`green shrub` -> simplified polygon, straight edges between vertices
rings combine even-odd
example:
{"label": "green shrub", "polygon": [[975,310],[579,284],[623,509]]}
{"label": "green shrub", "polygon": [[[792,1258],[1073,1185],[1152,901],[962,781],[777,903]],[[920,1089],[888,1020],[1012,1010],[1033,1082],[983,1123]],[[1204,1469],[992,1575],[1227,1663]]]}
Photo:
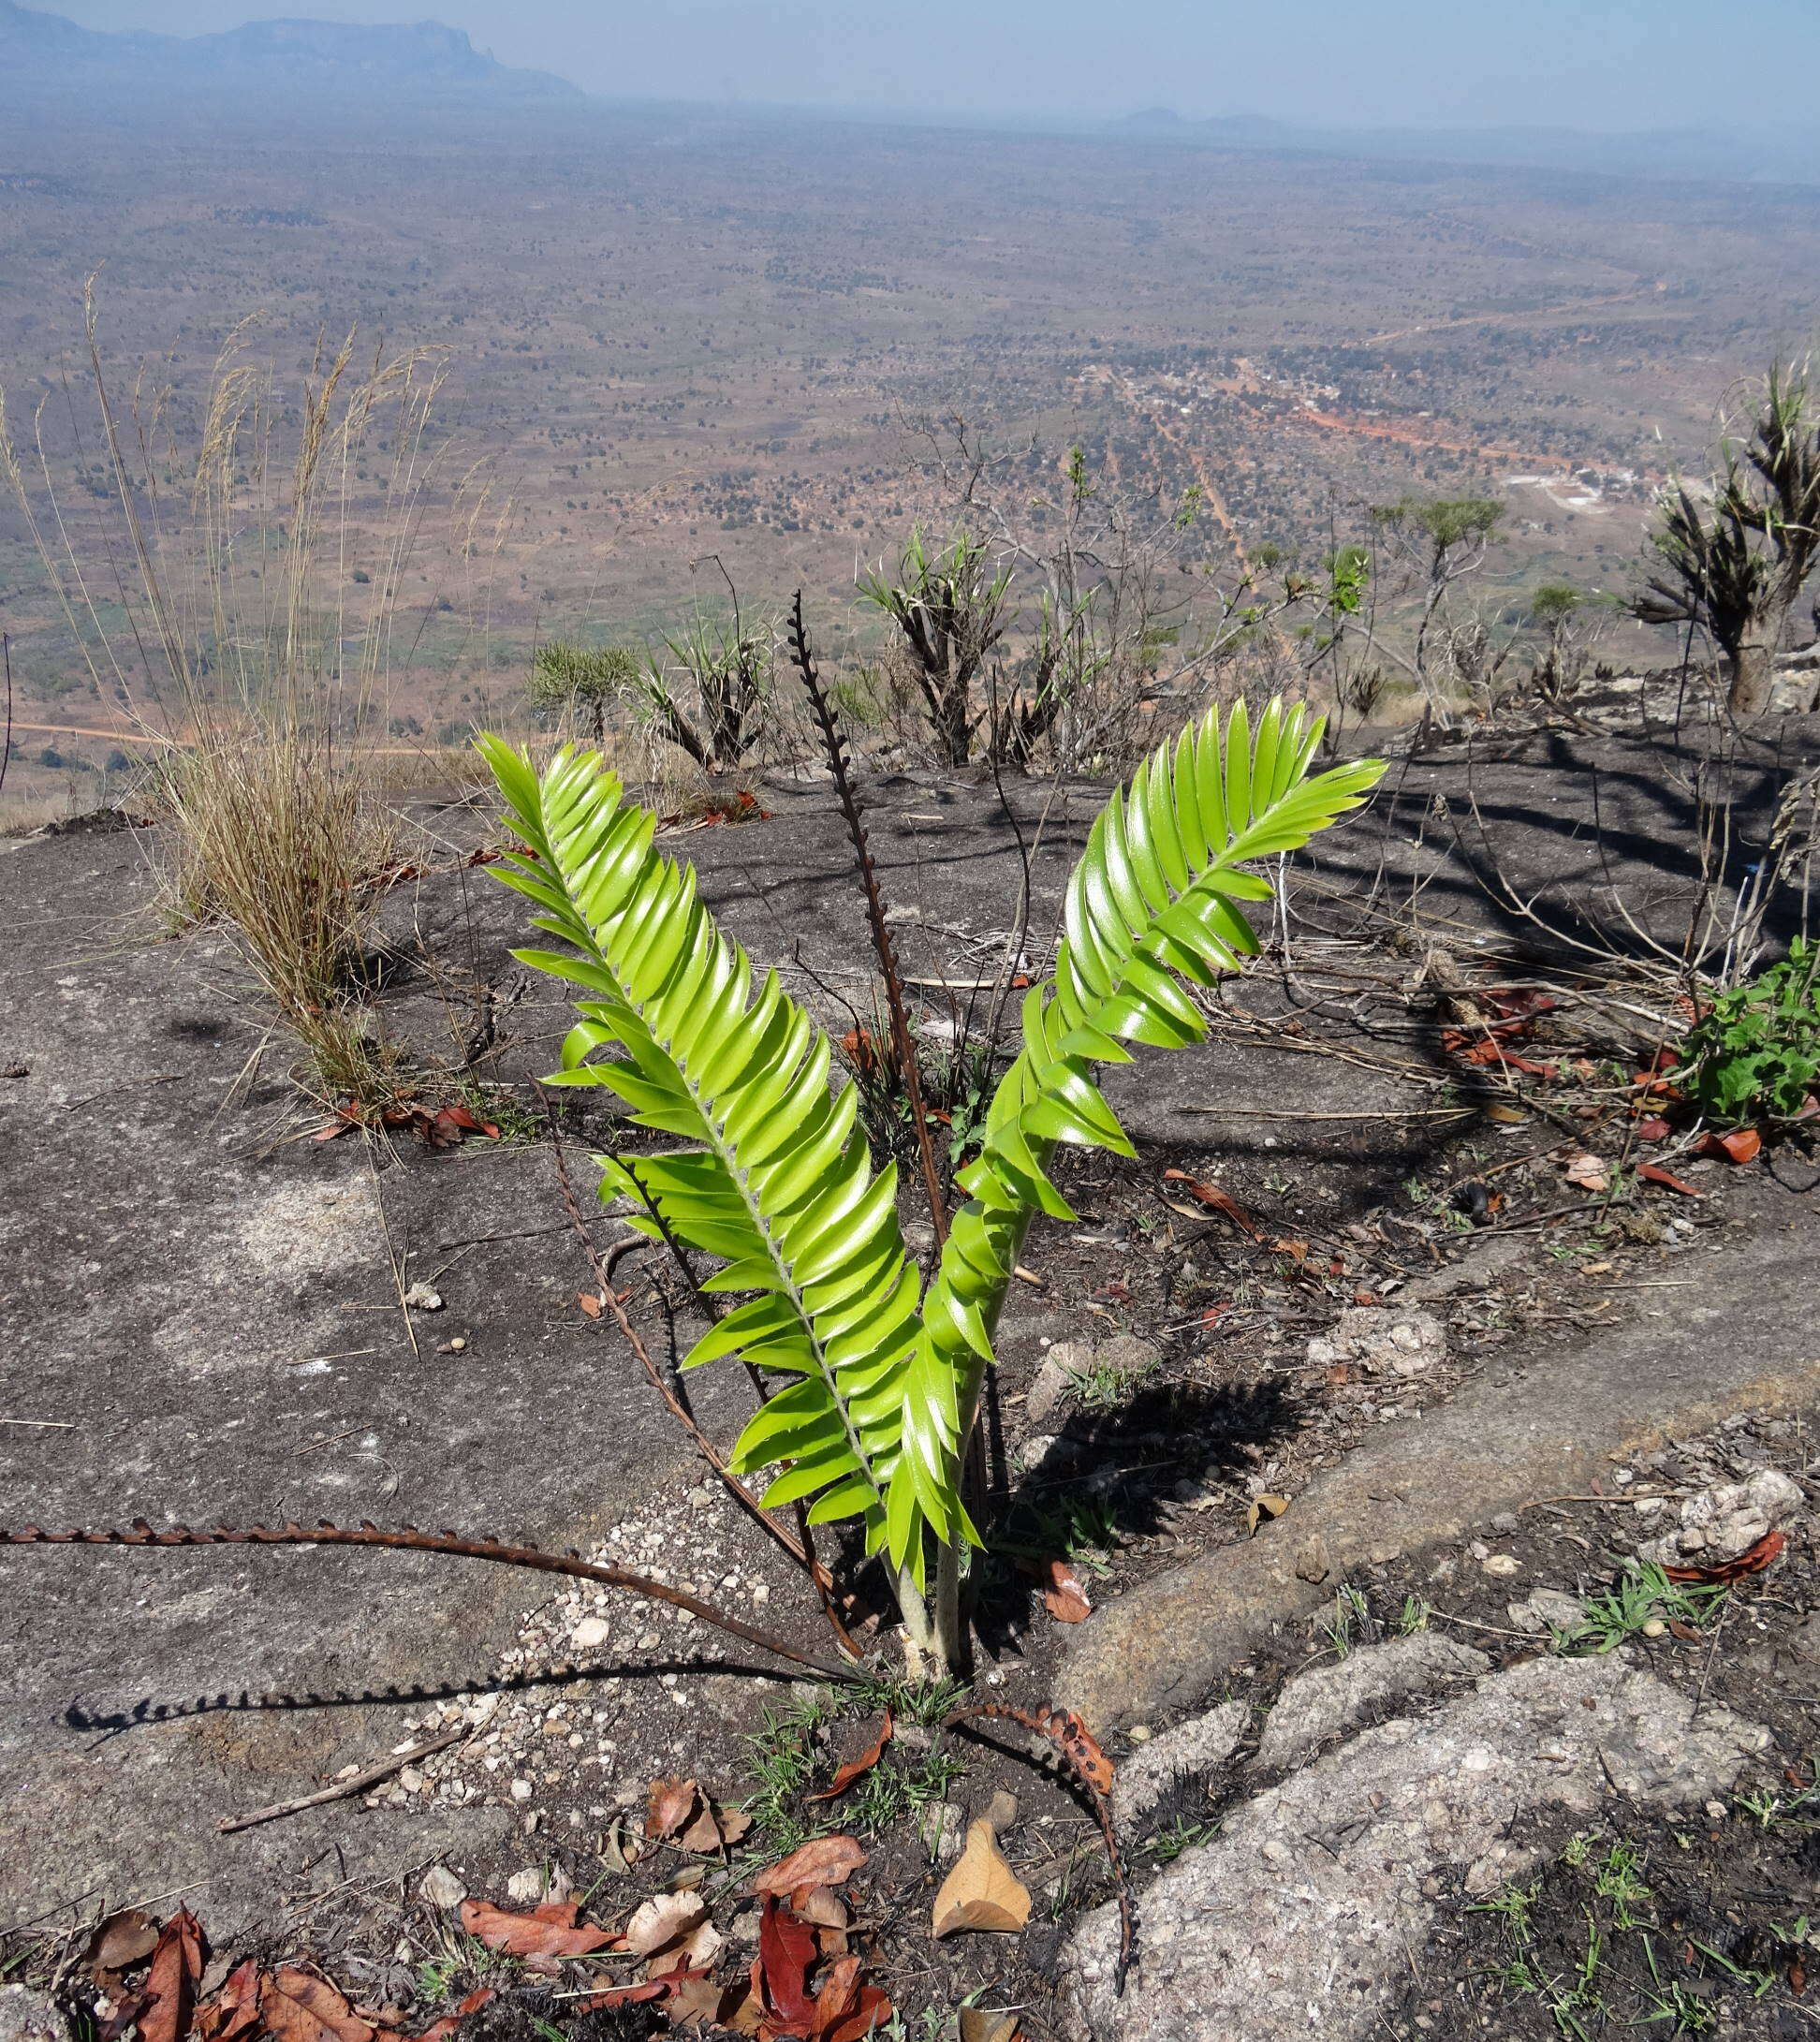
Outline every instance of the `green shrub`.
{"label": "green shrub", "polygon": [[1686,1094],[1708,1118],[1731,1124],[1765,1115],[1793,1118],[1820,1082],[1820,948],[1798,936],[1785,959],[1763,970],[1749,983],[1716,996],[1709,1011],[1684,1038],[1681,1053]]}

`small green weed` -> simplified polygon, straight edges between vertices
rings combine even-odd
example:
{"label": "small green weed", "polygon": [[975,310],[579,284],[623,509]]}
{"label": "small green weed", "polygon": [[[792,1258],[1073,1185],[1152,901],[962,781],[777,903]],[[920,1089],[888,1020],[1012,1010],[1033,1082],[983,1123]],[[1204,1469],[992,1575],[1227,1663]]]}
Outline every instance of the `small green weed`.
{"label": "small green weed", "polygon": [[1704,1115],[1727,1125],[1765,1115],[1795,1117],[1820,1078],[1820,946],[1796,936],[1785,959],[1766,968],[1746,984],[1716,995],[1708,1012],[1682,1039],[1677,1083]]}
{"label": "small green weed", "polygon": [[1104,1412],[1117,1410],[1128,1403],[1133,1393],[1156,1372],[1154,1361],[1132,1367],[1096,1359],[1087,1370],[1065,1371],[1076,1402],[1084,1409]]}
{"label": "small green weed", "polygon": [[752,1770],[759,1785],[743,1804],[771,1848],[781,1856],[806,1840],[811,1832],[799,1814],[795,1804],[815,1775],[818,1734],[834,1713],[831,1698],[818,1693],[780,1711],[766,1710],[765,1726],[746,1739]]}
{"label": "small green weed", "polygon": [[1593,1874],[1594,1892],[1611,1904],[1615,1926],[1623,1931],[1640,1926],[1634,1909],[1653,1898],[1652,1890],[1641,1876],[1639,1853],[1627,1844],[1614,1844]]}
{"label": "small green weed", "polygon": [[1204,1844],[1218,1832],[1220,1825],[1216,1820],[1196,1822],[1185,1818],[1179,1818],[1155,1833],[1148,1846],[1159,1863],[1170,1863],[1187,1850]]}
{"label": "small green weed", "polygon": [[1332,1616],[1322,1628],[1330,1649],[1342,1659],[1348,1655],[1354,1642],[1367,1632],[1370,1623],[1369,1604],[1361,1591],[1345,1584],[1336,1593]]}
{"label": "small green weed", "polygon": [[1433,1607],[1419,1595],[1410,1594],[1405,1597],[1397,1623],[1399,1635],[1408,1637],[1428,1629]]}
{"label": "small green weed", "polygon": [[1553,1648],[1564,1656],[1604,1655],[1640,1632],[1652,1621],[1680,1622],[1697,1628],[1704,1624],[1728,1592],[1724,1586],[1699,1587],[1670,1582],[1659,1564],[1627,1561],[1623,1574],[1608,1592],[1588,1598],[1583,1618],[1570,1628],[1552,1627]]}
{"label": "small green weed", "polygon": [[1711,2030],[1715,2018],[1704,2000],[1679,1981],[1665,1982],[1661,1977],[1652,1940],[1645,1935],[1643,1942],[1652,1987],[1646,1991],[1644,2008],[1635,2024],[1641,2026],[1668,2022],[1672,2035],[1699,2035]]}

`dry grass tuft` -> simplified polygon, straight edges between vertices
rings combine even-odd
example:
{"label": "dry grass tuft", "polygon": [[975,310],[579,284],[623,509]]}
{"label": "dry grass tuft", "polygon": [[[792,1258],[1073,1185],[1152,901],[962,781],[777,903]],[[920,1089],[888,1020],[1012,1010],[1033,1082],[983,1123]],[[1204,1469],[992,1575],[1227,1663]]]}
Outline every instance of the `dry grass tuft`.
{"label": "dry grass tuft", "polygon": [[[94,393],[117,504],[113,528],[94,552],[78,544],[50,481],[42,406],[35,421],[37,488],[31,487],[0,410],[0,453],[96,693],[125,702],[142,729],[163,740],[153,755],[158,805],[168,816],[160,904],[175,925],[224,920],[236,932],[257,981],[305,1054],[301,1076],[319,1094],[373,1104],[392,1090],[392,1064],[370,1022],[360,977],[378,898],[373,880],[396,856],[372,732],[383,725],[391,649],[425,507],[447,450],[431,445],[431,416],[444,378],[439,358],[419,349],[357,362],[353,339],[317,353],[298,390],[252,356],[249,326],[230,336],[200,403],[190,410],[141,379],[118,397],[103,365],[92,297],[85,324]],[[466,562],[488,552],[488,493],[470,474],[452,489]],[[449,777],[447,755],[427,770],[438,782]],[[416,759],[384,760],[415,780]]]}

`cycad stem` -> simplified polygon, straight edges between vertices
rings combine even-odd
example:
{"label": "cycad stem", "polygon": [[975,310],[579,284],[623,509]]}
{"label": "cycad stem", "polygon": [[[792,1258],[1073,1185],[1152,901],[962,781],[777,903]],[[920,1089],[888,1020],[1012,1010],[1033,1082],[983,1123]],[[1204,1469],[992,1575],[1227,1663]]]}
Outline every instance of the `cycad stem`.
{"label": "cycad stem", "polygon": [[888,1010],[893,1057],[909,1102],[937,1251],[945,1244],[947,1232],[947,1207],[922,1096],[919,1067],[903,1002],[902,974],[885,916],[884,905],[867,835],[852,786],[844,740],[834,707],[823,688],[806,639],[800,589],[794,597],[789,628],[789,654],[805,687],[820,732],[864,892],[873,943],[880,966]]}

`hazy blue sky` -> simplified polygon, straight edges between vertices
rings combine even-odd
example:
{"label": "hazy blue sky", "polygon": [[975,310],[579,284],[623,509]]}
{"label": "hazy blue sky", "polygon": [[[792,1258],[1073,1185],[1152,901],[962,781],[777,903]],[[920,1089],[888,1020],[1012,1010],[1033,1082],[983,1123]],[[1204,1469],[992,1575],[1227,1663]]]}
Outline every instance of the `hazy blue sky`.
{"label": "hazy blue sky", "polygon": [[363,22],[433,17],[462,28],[504,61],[556,70],[594,92],[640,96],[812,101],[1023,113],[1116,114],[1160,103],[1192,115],[1241,112],[1372,125],[1524,124],[1632,128],[1811,121],[1820,64],[1820,0],[923,0],[911,7],[867,0],[29,0],[93,26],[193,33],[281,13]]}

